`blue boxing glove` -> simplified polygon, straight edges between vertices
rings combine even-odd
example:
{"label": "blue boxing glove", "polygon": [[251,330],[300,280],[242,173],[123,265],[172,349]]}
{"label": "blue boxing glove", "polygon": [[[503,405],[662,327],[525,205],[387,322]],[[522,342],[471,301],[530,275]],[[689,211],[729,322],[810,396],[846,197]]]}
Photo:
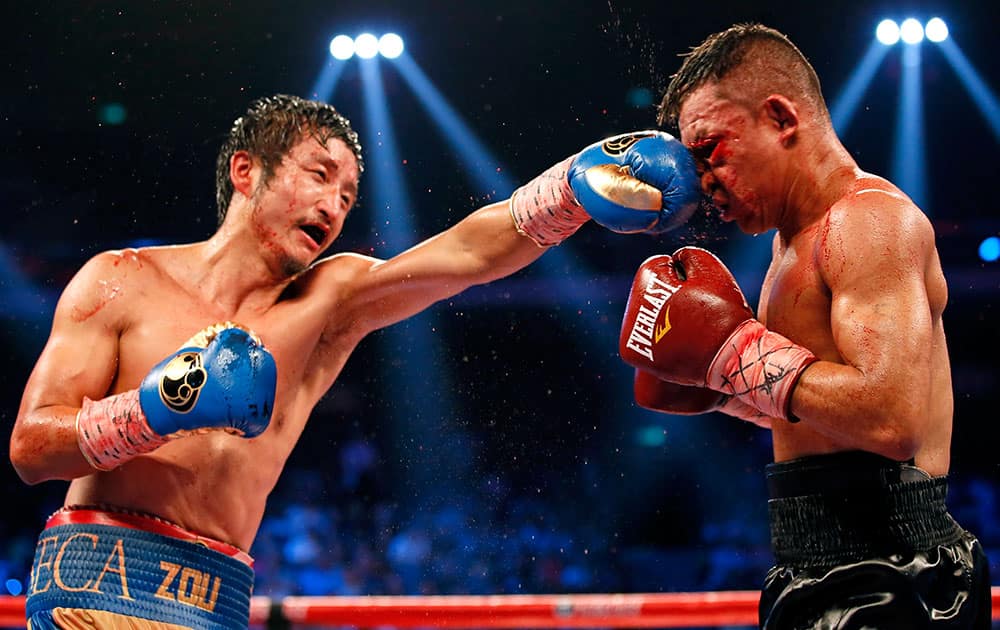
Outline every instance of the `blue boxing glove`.
{"label": "blue boxing glove", "polygon": [[91,466],[99,470],[111,470],[138,455],[152,451],[172,439],[195,433],[220,430],[248,438],[256,437],[267,429],[273,409],[276,389],[276,367],[274,359],[256,336],[227,321],[202,330],[175,352],[151,369],[138,388],[95,401],[85,398],[77,417],[77,434],[80,450]]}
{"label": "blue boxing glove", "polygon": [[701,197],[699,179],[692,156],[682,143],[669,134],[658,131],[641,131],[614,136],[585,148],[572,163],[568,176],[574,196],[594,221],[615,232],[630,233],[643,232],[657,234],[676,228],[686,222],[697,208]]}
{"label": "blue boxing glove", "polygon": [[643,131],[619,135],[591,145],[579,153],[556,164],[514,192],[510,200],[510,212],[517,229],[541,247],[556,246],[590,219],[616,232],[630,233],[643,232],[657,234],[678,227],[688,220],[697,208],[701,197],[700,182],[693,158],[684,146],[669,134],[657,131]]}
{"label": "blue boxing glove", "polygon": [[203,429],[221,429],[249,438],[257,436],[267,428],[273,406],[276,383],[276,366],[272,356],[250,332],[232,325],[224,324],[211,327],[198,334],[183,347],[151,370],[140,385],[140,405],[153,431],[162,436]]}

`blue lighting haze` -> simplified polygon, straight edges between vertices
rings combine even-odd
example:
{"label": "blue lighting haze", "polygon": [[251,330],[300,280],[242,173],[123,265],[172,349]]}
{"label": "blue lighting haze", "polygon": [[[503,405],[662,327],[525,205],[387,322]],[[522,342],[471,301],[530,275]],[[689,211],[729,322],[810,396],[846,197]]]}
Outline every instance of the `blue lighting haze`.
{"label": "blue lighting haze", "polygon": [[927,214],[931,216],[926,181],[926,159],[923,105],[921,90],[921,48],[916,45],[906,45],[902,51],[902,64],[901,87],[899,96],[897,120],[891,169],[893,181]]}
{"label": "blue lighting haze", "polygon": [[986,120],[996,140],[1000,141],[1000,101],[973,66],[955,42],[953,36],[941,42],[938,46]]}
{"label": "blue lighting haze", "polygon": [[324,55],[324,65],[317,79],[308,94],[308,98],[329,103],[332,101],[336,86],[343,71],[346,65],[344,61],[337,60],[332,58],[328,55]]}
{"label": "blue lighting haze", "polygon": [[837,97],[830,110],[833,125],[838,135],[843,136],[852,120],[857,109],[877,70],[889,49],[876,41],[871,43],[861,60],[852,72],[845,87]]}

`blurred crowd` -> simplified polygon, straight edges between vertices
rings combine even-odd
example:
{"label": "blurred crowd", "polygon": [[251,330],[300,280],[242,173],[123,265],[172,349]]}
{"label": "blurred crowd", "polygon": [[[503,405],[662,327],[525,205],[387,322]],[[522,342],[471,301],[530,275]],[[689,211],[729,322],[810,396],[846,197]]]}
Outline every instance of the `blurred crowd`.
{"label": "blurred crowd", "polygon": [[[771,561],[765,521],[736,514],[722,518],[707,517],[694,505],[684,507],[699,526],[694,538],[681,545],[620,544],[590,517],[599,508],[584,501],[550,501],[516,489],[499,477],[489,476],[472,492],[446,495],[426,505],[400,503],[380,482],[380,454],[372,442],[358,436],[341,444],[322,467],[297,466],[287,470],[273,496],[252,551],[257,575],[255,594],[276,597],[291,595],[393,595],[688,591],[758,588]],[[983,540],[997,575],[1000,555],[1000,509],[995,485],[985,478],[952,478],[949,504],[955,517]],[[7,519],[0,526],[0,582],[12,593],[27,581],[37,531],[24,527],[15,530]]]}

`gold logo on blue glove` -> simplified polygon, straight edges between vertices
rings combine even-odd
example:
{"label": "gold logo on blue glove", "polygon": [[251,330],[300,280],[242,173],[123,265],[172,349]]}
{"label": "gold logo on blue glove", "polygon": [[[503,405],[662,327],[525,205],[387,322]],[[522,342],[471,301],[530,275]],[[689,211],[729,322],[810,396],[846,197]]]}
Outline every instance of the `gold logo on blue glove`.
{"label": "gold logo on blue glove", "polygon": [[[600,164],[588,168],[584,174],[585,180],[597,195],[618,205],[631,210],[646,210],[658,213],[662,207],[663,193],[657,188],[639,180],[632,176],[629,165]],[[635,226],[630,231],[640,231],[652,226],[659,218],[658,214],[653,214],[649,219],[648,224]]]}
{"label": "gold logo on blue glove", "polygon": [[203,367],[201,354],[197,352],[185,352],[177,355],[164,367],[159,386],[159,392],[162,402],[171,410],[178,413],[187,413],[193,408],[197,401],[201,390],[206,383],[207,375]]}
{"label": "gold logo on blue glove", "polygon": [[633,145],[641,139],[654,136],[656,132],[648,132],[644,133],[631,133],[613,137],[604,141],[601,146],[602,150],[607,154],[611,156],[617,156],[623,154]]}

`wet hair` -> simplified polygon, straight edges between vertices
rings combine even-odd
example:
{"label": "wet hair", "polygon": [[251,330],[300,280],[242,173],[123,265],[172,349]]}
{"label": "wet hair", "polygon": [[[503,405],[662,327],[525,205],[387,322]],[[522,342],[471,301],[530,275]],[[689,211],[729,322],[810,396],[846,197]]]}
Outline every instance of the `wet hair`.
{"label": "wet hair", "polygon": [[757,23],[743,23],[711,35],[687,54],[678,72],[673,76],[660,104],[658,119],[660,125],[676,128],[682,104],[691,93],[703,85],[729,79],[733,84],[725,86],[733,99],[754,105],[775,92],[810,103],[818,114],[829,117],[816,71],[798,48],[781,32]]}
{"label": "wet hair", "polygon": [[305,137],[310,136],[324,145],[332,138],[340,138],[355,155],[360,173],[364,168],[358,134],[351,128],[350,121],[328,104],[283,94],[253,100],[243,117],[237,118],[219,151],[216,162],[216,197],[219,226],[224,221],[234,192],[233,184],[230,178],[230,161],[236,151],[246,151],[261,162],[263,169],[262,185],[266,185],[291,148]]}

